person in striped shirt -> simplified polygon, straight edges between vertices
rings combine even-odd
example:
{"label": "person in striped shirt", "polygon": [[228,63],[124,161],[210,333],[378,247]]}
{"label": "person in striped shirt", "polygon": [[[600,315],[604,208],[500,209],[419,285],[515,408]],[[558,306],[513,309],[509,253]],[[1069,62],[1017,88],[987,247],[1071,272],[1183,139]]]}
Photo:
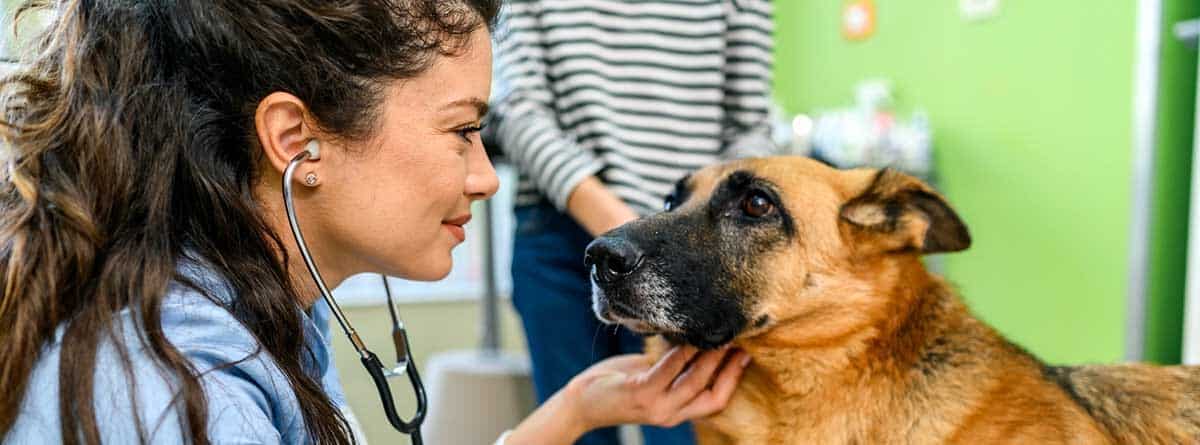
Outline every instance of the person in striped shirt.
{"label": "person in striped shirt", "polygon": [[[514,0],[507,2],[497,37],[498,88],[508,90],[496,104],[495,139],[519,172],[513,269],[513,302],[522,319],[533,364],[534,385],[540,402],[545,400],[591,364],[608,356],[641,351],[641,338],[622,329],[603,328],[592,313],[588,272],[581,266],[583,249],[594,237],[640,216],[659,210],[676,181],[692,171],[724,159],[771,153],[769,118],[773,39],[772,7],[768,0],[571,0]],[[689,426],[668,429],[643,427],[646,445],[692,444]],[[616,431],[609,429],[591,433],[578,442],[585,445],[618,444]]]}

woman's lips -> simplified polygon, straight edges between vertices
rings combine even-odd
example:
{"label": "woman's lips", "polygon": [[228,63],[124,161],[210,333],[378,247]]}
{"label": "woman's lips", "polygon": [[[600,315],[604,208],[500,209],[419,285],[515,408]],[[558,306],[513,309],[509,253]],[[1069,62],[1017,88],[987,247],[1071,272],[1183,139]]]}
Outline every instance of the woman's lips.
{"label": "woman's lips", "polygon": [[448,220],[442,222],[443,227],[456,239],[460,242],[464,242],[466,237],[464,225],[469,222],[471,218],[470,213],[465,215]]}
{"label": "woman's lips", "polygon": [[460,242],[460,243],[464,241],[466,236],[464,227],[457,225],[443,223],[443,227],[454,237]]}

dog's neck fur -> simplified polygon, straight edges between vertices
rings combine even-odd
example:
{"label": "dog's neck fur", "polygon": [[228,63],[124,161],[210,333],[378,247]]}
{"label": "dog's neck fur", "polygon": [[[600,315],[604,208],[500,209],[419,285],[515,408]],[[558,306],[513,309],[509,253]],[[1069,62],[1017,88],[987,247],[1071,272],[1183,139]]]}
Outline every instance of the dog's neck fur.
{"label": "dog's neck fur", "polygon": [[[781,405],[771,408],[783,412],[807,413],[813,417],[796,421],[811,425],[823,422],[858,422],[864,435],[873,428],[886,428],[885,423],[919,418],[922,407],[912,403],[854,403],[856,399],[878,401],[906,401],[932,399],[944,410],[946,393],[928,384],[940,373],[960,372],[967,367],[976,370],[989,365],[968,357],[982,356],[952,349],[949,345],[971,344],[983,349],[1011,347],[990,328],[973,318],[948,285],[927,272],[915,256],[911,262],[898,264],[899,270],[889,282],[879,283],[872,291],[891,304],[873,319],[838,337],[817,343],[793,342],[770,333],[804,332],[804,319],[792,327],[787,319],[772,327],[769,333],[738,342],[755,360],[743,388],[750,387],[752,393],[784,395],[762,398]],[[878,412],[856,412],[853,419],[820,419],[847,415],[828,406],[831,401],[843,401],[842,406],[872,406]],[[947,396],[966,400],[972,395],[960,392]],[[912,397],[923,391],[924,397]],[[892,394],[899,389],[906,394]],[[791,429],[798,426],[779,426]]]}
{"label": "dog's neck fur", "polygon": [[[790,377],[780,380],[791,382],[819,380],[823,374],[845,375],[846,367],[873,372],[902,372],[918,359],[914,356],[921,343],[939,333],[929,331],[929,320],[968,317],[966,309],[942,280],[928,273],[916,259],[909,261],[898,261],[890,267],[895,273],[871,273],[877,281],[863,291],[879,301],[886,301],[887,305],[876,308],[862,320],[846,322],[844,327],[831,334],[814,339],[808,317],[780,321],[772,326],[768,332],[742,340],[737,344],[754,356],[756,366],[772,373],[790,373]],[[805,388],[777,388],[789,393],[804,393]],[[793,378],[798,371],[808,374],[804,379]],[[886,282],[877,282],[880,276],[891,277]],[[797,366],[801,363],[814,366]]]}

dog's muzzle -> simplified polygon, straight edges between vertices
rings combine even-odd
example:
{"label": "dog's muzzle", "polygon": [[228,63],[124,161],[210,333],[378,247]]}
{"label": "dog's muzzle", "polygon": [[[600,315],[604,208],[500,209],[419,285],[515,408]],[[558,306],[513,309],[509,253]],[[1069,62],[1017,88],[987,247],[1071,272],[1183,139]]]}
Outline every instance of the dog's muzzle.
{"label": "dog's muzzle", "polygon": [[623,238],[603,236],[590,243],[585,250],[585,265],[591,272],[593,279],[598,283],[608,284],[616,282],[634,273],[641,265],[644,257],[643,252],[631,242]]}

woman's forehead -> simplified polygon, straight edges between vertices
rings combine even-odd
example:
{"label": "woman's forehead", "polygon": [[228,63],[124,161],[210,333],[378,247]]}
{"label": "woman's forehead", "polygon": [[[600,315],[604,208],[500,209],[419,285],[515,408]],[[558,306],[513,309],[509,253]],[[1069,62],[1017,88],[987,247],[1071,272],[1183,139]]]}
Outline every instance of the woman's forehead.
{"label": "woman's forehead", "polygon": [[466,107],[473,113],[478,109],[486,110],[487,99],[490,95],[492,72],[490,37],[486,29],[482,27],[475,31],[469,44],[456,53],[439,55],[428,69],[416,76],[394,83],[395,89],[393,96],[401,100],[394,105],[407,107],[420,104],[430,112],[436,112],[457,107]]}

